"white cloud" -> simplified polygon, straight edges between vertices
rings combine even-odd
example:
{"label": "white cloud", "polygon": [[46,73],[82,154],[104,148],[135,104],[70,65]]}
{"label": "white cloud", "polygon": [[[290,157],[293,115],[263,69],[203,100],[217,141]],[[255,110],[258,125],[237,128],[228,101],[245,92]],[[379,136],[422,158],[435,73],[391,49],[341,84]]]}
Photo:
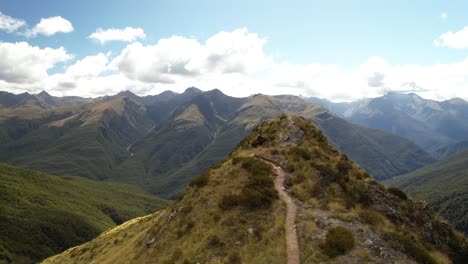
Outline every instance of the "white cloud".
{"label": "white cloud", "polygon": [[116,41],[133,42],[139,39],[145,39],[146,35],[143,29],[139,28],[127,27],[124,29],[117,29],[113,28],[104,30],[101,28],[99,28],[93,33],[88,37],[91,39],[96,40],[103,44],[110,41]]}
{"label": "white cloud", "polygon": [[467,26],[462,29],[456,32],[452,32],[450,31],[445,33],[441,35],[438,39],[434,40],[434,44],[439,47],[444,47],[456,49],[468,49],[468,26]]}
{"label": "white cloud", "polygon": [[[273,60],[264,50],[266,39],[243,28],[230,32],[221,32],[202,42],[195,39],[178,36],[162,39],[153,45],[144,45],[138,42],[131,43],[112,59],[109,54],[98,54],[82,58],[68,67],[61,73],[47,75],[47,70],[58,62],[67,60],[70,56],[62,49],[56,49],[32,47],[25,43],[20,44],[4,43],[0,44],[0,81],[0,89],[18,92],[30,91],[35,92],[45,89],[56,95],[99,96],[113,94],[129,89],[141,95],[156,94],[166,90],[181,92],[187,87],[195,86],[205,90],[217,88],[231,96],[248,96],[255,93],[274,94],[289,94],[322,97],[337,101],[346,101],[369,97],[376,97],[390,91],[414,92],[427,98],[439,100],[457,97],[468,99],[468,58],[452,63],[427,65],[405,64],[394,64],[380,57],[372,56],[360,64],[353,67],[319,63],[297,64]],[[44,50],[50,53],[47,57]]]}
{"label": "white cloud", "polygon": [[448,13],[444,12],[442,12],[439,17],[443,20],[446,20],[448,17]]}
{"label": "white cloud", "polygon": [[262,69],[266,68],[270,61],[263,51],[263,46],[265,43],[265,39],[260,38],[257,34],[249,33],[247,29],[239,29],[232,32],[222,32],[217,34],[210,38],[203,44],[194,39],[177,36],[159,40],[157,44],[145,46],[138,42],[128,45],[111,64],[130,79],[151,83],[173,83],[182,77],[189,78],[196,78],[200,75],[205,75],[210,73],[225,74],[232,74],[236,73],[245,74],[249,74],[257,72]]}
{"label": "white cloud", "polygon": [[268,65],[269,60],[263,52],[263,48],[267,40],[259,37],[257,33],[249,33],[246,28],[234,30],[233,32],[221,32],[208,39],[205,44],[205,47],[207,51],[207,58],[205,58],[208,68],[215,69],[223,73],[252,73],[262,69]]}
{"label": "white cloud", "polygon": [[14,18],[4,14],[0,12],[0,30],[5,31],[9,33],[13,32],[26,25],[26,22],[23,20]]}
{"label": "white cloud", "polygon": [[47,71],[55,66],[55,64],[69,60],[73,57],[62,47],[57,49],[47,48],[42,49],[36,46],[30,46],[27,42],[9,43],[0,43],[0,80],[10,83],[33,83],[42,80],[48,76]]}
{"label": "white cloud", "polygon": [[33,28],[22,34],[28,37],[35,37],[39,34],[46,35],[44,36],[49,36],[53,35],[57,33],[68,33],[74,30],[72,23],[66,19],[65,19],[60,16],[54,16],[56,17],[41,18],[40,22]]}
{"label": "white cloud", "polygon": [[100,53],[94,56],[88,56],[76,62],[72,65],[67,68],[64,74],[72,78],[81,78],[90,79],[95,78],[107,70],[107,66],[109,61],[108,56],[102,53]]}

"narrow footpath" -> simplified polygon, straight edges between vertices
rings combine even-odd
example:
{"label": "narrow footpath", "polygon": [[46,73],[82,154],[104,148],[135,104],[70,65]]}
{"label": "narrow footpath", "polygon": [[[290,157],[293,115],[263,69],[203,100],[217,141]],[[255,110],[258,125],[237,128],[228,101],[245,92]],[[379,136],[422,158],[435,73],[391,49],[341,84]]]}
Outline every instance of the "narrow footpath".
{"label": "narrow footpath", "polygon": [[290,196],[285,190],[284,185],[285,178],[285,174],[282,168],[264,159],[263,160],[271,165],[275,169],[277,173],[277,177],[275,179],[275,187],[279,194],[281,199],[285,202],[287,207],[285,227],[287,248],[287,264],[299,264],[300,262],[298,241],[297,234],[295,226],[295,222],[297,207],[293,200]]}

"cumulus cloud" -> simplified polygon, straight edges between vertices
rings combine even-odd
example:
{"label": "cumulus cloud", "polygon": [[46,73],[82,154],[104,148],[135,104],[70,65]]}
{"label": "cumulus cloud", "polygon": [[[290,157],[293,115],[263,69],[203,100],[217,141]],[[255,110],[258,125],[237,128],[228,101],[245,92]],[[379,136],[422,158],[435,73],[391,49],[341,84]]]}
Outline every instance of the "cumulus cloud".
{"label": "cumulus cloud", "polygon": [[138,42],[128,45],[112,63],[117,69],[130,79],[151,83],[173,83],[181,77],[195,77],[202,74],[216,73],[221,74],[232,74],[236,73],[245,74],[253,73],[265,68],[269,61],[268,57],[263,53],[263,47],[265,43],[265,39],[259,37],[257,34],[249,33],[247,29],[239,29],[232,32],[221,32],[208,39],[205,43],[201,43],[194,39],[177,36],[159,40],[156,45],[149,45],[145,46]]}
{"label": "cumulus cloud", "polygon": [[263,51],[263,48],[267,39],[259,37],[257,33],[250,33],[246,28],[242,28],[232,31],[234,32],[220,32],[207,40],[204,46],[206,50],[207,56],[205,59],[207,68],[216,70],[223,73],[251,73],[260,70],[266,66],[269,61]]}
{"label": "cumulus cloud", "polygon": [[50,36],[59,33],[68,33],[74,30],[72,23],[66,19],[65,19],[60,16],[56,16],[52,17],[46,18],[41,18],[40,23],[36,24],[34,28],[30,29],[22,34],[28,37],[35,37],[39,34],[46,36]]}
{"label": "cumulus cloud", "polygon": [[380,87],[384,85],[383,81],[385,76],[385,75],[379,72],[374,72],[373,75],[368,78],[368,86],[373,87]]}
{"label": "cumulus cloud", "polygon": [[467,49],[468,47],[468,26],[467,26],[462,29],[458,31],[454,32],[450,31],[445,33],[441,35],[438,39],[434,40],[434,44],[439,47],[444,47],[456,49]]}
{"label": "cumulus cloud", "polygon": [[40,48],[36,46],[31,46],[25,42],[19,42],[17,43],[0,43],[0,80],[10,83],[33,83],[42,80],[48,76],[47,71],[55,66],[55,64],[72,59],[72,55],[68,54],[63,47],[57,49],[49,48]]}
{"label": "cumulus cloud", "polygon": [[[296,64],[274,60],[264,50],[266,39],[245,29],[240,29],[230,32],[219,32],[203,42],[192,38],[177,36],[161,39],[153,45],[145,45],[139,42],[130,43],[114,57],[101,53],[81,58],[70,65],[62,72],[48,75],[46,71],[59,62],[68,60],[71,56],[63,49],[56,49],[32,47],[25,43],[0,43],[0,89],[18,92],[30,91],[35,92],[45,89],[55,95],[103,96],[129,90],[141,95],[156,94],[166,90],[181,92],[187,87],[195,86],[205,90],[218,88],[230,96],[248,96],[255,93],[273,94],[289,94],[327,98],[336,101],[348,101],[368,97],[375,97],[391,91],[414,92],[424,97],[438,100],[456,97],[468,99],[468,58],[452,63],[427,65],[407,64],[394,64],[383,58],[372,56],[351,68],[333,64],[310,63],[306,64]],[[50,53],[46,56],[46,49]]]}
{"label": "cumulus cloud", "polygon": [[20,28],[25,26],[26,24],[27,23],[23,20],[14,18],[4,14],[0,12],[0,30],[5,31],[9,33],[17,31]]}
{"label": "cumulus cloud", "polygon": [[101,53],[98,54],[93,56],[87,56],[83,59],[79,60],[70,66],[66,69],[65,73],[68,77],[75,78],[83,78],[90,79],[94,78],[98,76],[102,73],[107,70],[108,61],[108,55]]}
{"label": "cumulus cloud", "polygon": [[99,41],[102,44],[112,41],[116,41],[133,42],[139,39],[145,39],[146,35],[143,29],[139,28],[127,27],[125,29],[121,29],[111,28],[106,30],[99,28],[93,33],[88,38]]}

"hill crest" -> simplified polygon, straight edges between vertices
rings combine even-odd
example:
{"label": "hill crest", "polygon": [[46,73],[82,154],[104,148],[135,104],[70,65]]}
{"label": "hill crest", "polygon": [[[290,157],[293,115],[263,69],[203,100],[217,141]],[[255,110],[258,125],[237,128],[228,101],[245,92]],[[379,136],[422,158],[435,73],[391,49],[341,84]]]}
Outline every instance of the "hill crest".
{"label": "hill crest", "polygon": [[[292,253],[286,242],[289,230],[296,230],[298,245],[297,249],[300,260],[312,262],[363,263],[361,262],[392,263],[398,261],[406,263],[422,262],[427,263],[450,262],[461,263],[466,260],[467,248],[464,238],[452,230],[450,226],[436,218],[426,205],[409,200],[404,193],[396,189],[386,189],[329,144],[318,128],[302,117],[282,115],[253,129],[252,133],[243,140],[228,158],[205,173],[193,179],[188,188],[175,203],[164,211],[134,221],[114,232],[104,234],[95,240],[48,259],[44,263],[93,262],[106,263],[285,263]],[[296,221],[288,222],[286,215],[293,210],[284,203],[283,190],[297,207]],[[350,238],[346,242],[333,240],[334,233]],[[284,186],[275,185],[279,177],[284,177]]]}

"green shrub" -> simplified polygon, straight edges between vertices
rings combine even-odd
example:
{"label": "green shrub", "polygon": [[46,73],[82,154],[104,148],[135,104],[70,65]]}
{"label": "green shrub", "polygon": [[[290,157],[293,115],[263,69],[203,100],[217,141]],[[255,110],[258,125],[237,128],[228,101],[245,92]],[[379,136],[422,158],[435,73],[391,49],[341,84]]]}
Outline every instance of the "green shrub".
{"label": "green shrub", "polygon": [[325,243],[322,244],[322,249],[325,254],[333,258],[334,257],[345,254],[353,248],[355,244],[354,236],[351,231],[341,226],[337,226],[329,229],[326,235]]}
{"label": "green shrub", "polygon": [[307,149],[295,146],[289,150],[288,154],[294,157],[301,158],[305,160],[310,160],[312,156],[311,155],[309,151]]}
{"label": "green shrub", "polygon": [[384,218],[379,214],[373,211],[367,210],[363,210],[359,212],[359,215],[360,217],[363,221],[364,222],[373,226],[375,226],[383,222],[384,220]]}
{"label": "green shrub", "polygon": [[278,149],[272,149],[270,152],[270,154],[274,155],[278,155],[280,153]]}
{"label": "green shrub", "polygon": [[255,208],[269,208],[271,204],[274,200],[278,198],[278,194],[274,186],[273,178],[270,176],[271,172],[271,166],[266,163],[262,161],[257,159],[250,158],[243,161],[242,167],[251,173],[250,174],[247,182],[243,188],[241,194],[242,199],[241,202],[244,206],[254,209]]}
{"label": "green shrub", "polygon": [[211,248],[217,247],[221,247],[225,245],[224,244],[217,235],[210,235],[208,238],[207,242],[207,246]]}
{"label": "green shrub", "polygon": [[228,259],[228,263],[231,264],[238,264],[242,263],[242,260],[240,255],[238,255],[240,254],[236,252],[232,254],[231,254]]}
{"label": "green shrub", "polygon": [[390,243],[391,246],[396,249],[404,252],[405,254],[419,263],[429,264],[433,264],[437,263],[435,259],[430,255],[428,251],[409,235],[407,234],[403,234],[396,232],[389,232],[384,234],[383,238]]}
{"label": "green shrub", "polygon": [[200,187],[207,185],[209,181],[209,174],[207,173],[205,173],[193,178],[190,183],[189,185],[191,186]]}
{"label": "green shrub", "polygon": [[263,208],[265,209],[270,207],[273,200],[278,197],[276,190],[271,188],[262,188],[258,187],[254,188],[250,187],[244,187],[242,191],[242,198],[241,203],[246,207],[253,209]]}
{"label": "green shrub", "polygon": [[408,197],[405,192],[404,192],[398,188],[394,187],[389,187],[387,190],[393,195],[398,197],[402,200],[408,200]]}
{"label": "green shrub", "polygon": [[240,196],[234,195],[224,195],[218,205],[222,209],[228,209],[239,204],[252,209],[259,208],[269,208],[271,204],[278,196],[276,189],[274,187],[274,183],[271,174],[271,166],[261,160],[250,157],[234,157],[232,163],[235,165],[241,163],[241,167],[249,173],[248,180],[242,189]]}
{"label": "green shrub", "polygon": [[344,175],[348,174],[348,172],[351,168],[352,170],[352,166],[351,162],[345,160],[341,160],[337,163],[336,167],[338,171],[339,174]]}
{"label": "green shrub", "polygon": [[359,203],[365,207],[366,207],[370,206],[373,202],[373,201],[371,196],[367,190],[362,189],[358,194],[357,201]]}
{"label": "green shrub", "polygon": [[253,175],[258,176],[269,176],[271,173],[271,166],[268,164],[258,159],[250,157],[244,157],[242,160],[242,167]]}
{"label": "green shrub", "polygon": [[239,197],[238,195],[230,194],[226,194],[228,195],[223,195],[221,199],[218,204],[219,207],[223,210],[227,210],[238,205],[239,203]]}

